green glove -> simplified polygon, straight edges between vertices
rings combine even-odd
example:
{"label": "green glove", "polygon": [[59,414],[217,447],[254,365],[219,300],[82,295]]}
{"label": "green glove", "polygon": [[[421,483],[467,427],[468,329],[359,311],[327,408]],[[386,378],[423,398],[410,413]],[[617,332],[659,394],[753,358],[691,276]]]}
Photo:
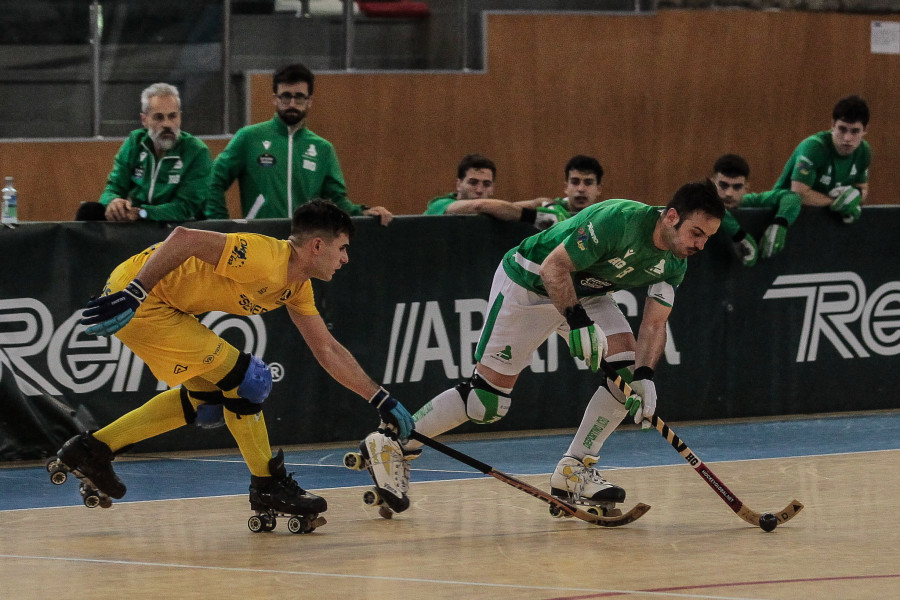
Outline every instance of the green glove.
{"label": "green glove", "polygon": [[841,214],[842,221],[846,224],[851,224],[856,222],[860,218],[861,214],[861,208],[859,205],[855,205],[846,212]]}
{"label": "green glove", "polygon": [[732,238],[733,242],[733,248],[737,256],[741,261],[744,266],[751,267],[756,264],[758,257],[758,247],[756,242],[753,237],[748,234],[741,228]]}
{"label": "green glove", "polygon": [[570,355],[575,358],[582,359],[592,372],[598,372],[600,361],[605,355],[607,344],[606,337],[590,318],[581,304],[576,304],[571,307],[566,308],[564,315],[570,328],[569,341]]}
{"label": "green glove", "polygon": [[769,258],[782,251],[785,244],[787,229],[787,223],[781,218],[776,218],[774,222],[766,229],[763,235],[761,243],[761,256],[764,258]]}
{"label": "green glove", "polygon": [[551,205],[535,207],[536,215],[534,222],[535,227],[540,230],[544,230],[557,223],[570,218],[570,213],[564,207],[557,204],[549,204]]}
{"label": "green glove", "polygon": [[852,212],[854,208],[858,208],[862,199],[860,189],[850,186],[840,186],[830,191],[829,195],[833,200],[830,210],[837,212],[842,215]]}

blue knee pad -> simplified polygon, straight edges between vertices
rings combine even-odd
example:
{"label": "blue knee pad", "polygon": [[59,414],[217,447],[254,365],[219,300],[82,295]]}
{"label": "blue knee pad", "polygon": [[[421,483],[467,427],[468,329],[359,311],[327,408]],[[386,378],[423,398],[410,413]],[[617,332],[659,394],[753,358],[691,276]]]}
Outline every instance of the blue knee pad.
{"label": "blue knee pad", "polygon": [[225,422],[222,404],[199,404],[196,409],[196,417],[195,424],[200,427],[210,429],[220,427],[225,424]]}
{"label": "blue knee pad", "polygon": [[272,388],[272,376],[268,365],[256,356],[250,356],[250,361],[242,381],[237,390],[238,395],[242,398],[254,404],[262,404],[266,399],[270,393]]}

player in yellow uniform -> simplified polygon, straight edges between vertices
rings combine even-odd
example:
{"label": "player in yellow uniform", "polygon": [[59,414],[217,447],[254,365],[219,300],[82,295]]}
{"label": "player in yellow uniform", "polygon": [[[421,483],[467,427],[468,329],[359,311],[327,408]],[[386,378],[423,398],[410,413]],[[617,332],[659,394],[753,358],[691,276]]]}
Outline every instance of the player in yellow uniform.
{"label": "player in yellow uniform", "polygon": [[147,364],[157,378],[179,389],[168,389],[95,433],[83,433],[69,440],[58,453],[58,461],[113,498],[121,498],[127,491],[110,464],[117,450],[192,422],[205,426],[226,425],[234,437],[251,473],[250,499],[253,510],[293,514],[314,514],[326,511],[326,500],[303,490],[285,470],[282,450],[273,457],[262,412],[263,403],[271,390],[272,378],[268,366],[259,358],[240,351],[199,322],[194,315],[216,310],[239,315],[257,314],[284,306],[319,363],[341,384],[365,398],[377,408],[384,422],[394,425],[404,439],[414,426],[408,411],[365,373],[353,356],[330,333],[315,306],[310,278],[330,281],[337,269],[348,262],[347,250],[354,227],[349,217],[329,201],[313,201],[295,210],[290,237],[286,241],[248,232],[227,234],[178,227],[162,242],[130,258],[114,269],[100,297],[89,302],[81,320],[88,334],[116,336]]}

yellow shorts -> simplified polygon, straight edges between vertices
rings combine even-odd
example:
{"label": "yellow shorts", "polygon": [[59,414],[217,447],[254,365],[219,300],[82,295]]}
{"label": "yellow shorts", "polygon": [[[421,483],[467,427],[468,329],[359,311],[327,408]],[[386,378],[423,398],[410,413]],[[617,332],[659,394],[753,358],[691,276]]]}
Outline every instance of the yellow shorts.
{"label": "yellow shorts", "polygon": [[[201,323],[195,316],[172,307],[150,292],[129,323],[115,334],[136,355],[146,363],[155,377],[172,387],[178,386],[188,380],[217,369],[216,383],[224,374],[219,367],[230,368],[239,354],[238,350]],[[121,291],[134,279],[147,257],[142,254],[119,265],[111,274],[106,286],[110,293]]]}

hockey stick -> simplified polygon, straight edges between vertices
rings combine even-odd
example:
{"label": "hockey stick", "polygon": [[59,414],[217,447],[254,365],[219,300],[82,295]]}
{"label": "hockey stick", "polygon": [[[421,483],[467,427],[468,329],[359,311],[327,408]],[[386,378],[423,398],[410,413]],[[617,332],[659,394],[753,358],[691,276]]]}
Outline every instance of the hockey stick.
{"label": "hockey stick", "polygon": [[603,527],[618,527],[632,522],[638,519],[650,509],[649,505],[639,503],[629,511],[618,516],[610,517],[593,514],[581,509],[570,503],[498,470],[476,459],[413,430],[410,437],[479,471],[484,474],[489,475],[530,495],[543,501],[559,510],[563,514]]}
{"label": "hockey stick", "polygon": [[[749,524],[760,527],[767,531],[771,531],[778,524],[786,522],[795,516],[805,506],[795,499],[777,514],[759,513],[744,505],[742,501],[705,465],[669,427],[661,418],[654,414],[651,418],[647,419],[651,424],[700,475],[717,493],[736,514]],[[605,361],[601,361],[601,367],[605,375],[624,393],[626,397],[632,395],[633,391],[631,387],[612,366]],[[771,522],[773,515],[777,522]]]}

